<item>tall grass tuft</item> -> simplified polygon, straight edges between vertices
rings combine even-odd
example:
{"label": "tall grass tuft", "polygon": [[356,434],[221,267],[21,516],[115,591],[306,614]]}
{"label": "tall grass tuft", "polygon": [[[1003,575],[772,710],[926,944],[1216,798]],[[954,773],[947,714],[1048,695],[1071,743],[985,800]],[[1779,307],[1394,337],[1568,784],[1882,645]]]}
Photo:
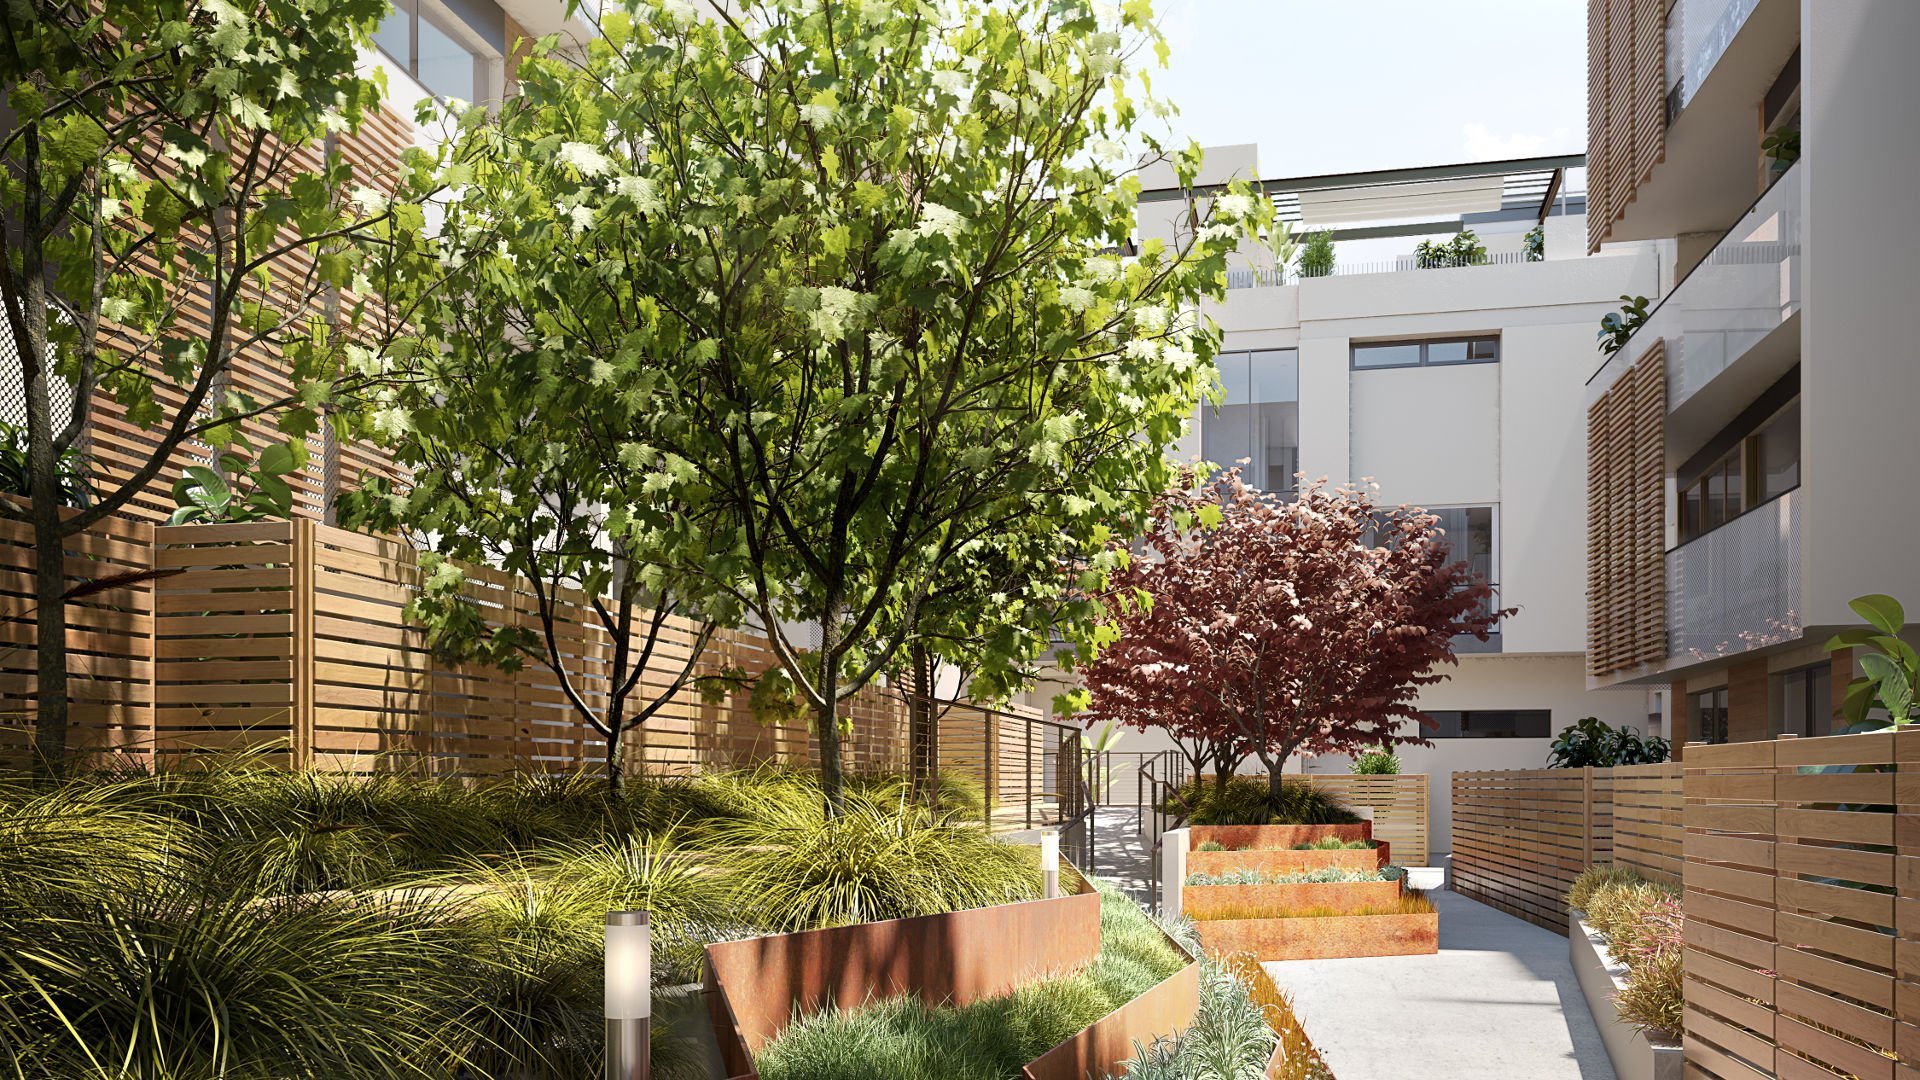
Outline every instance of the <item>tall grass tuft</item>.
{"label": "tall grass tuft", "polygon": [[904,800],[888,803],[855,797],[838,818],[825,819],[817,805],[796,806],[772,799],[756,817],[719,827],[718,835],[726,844],[716,852],[716,863],[738,887],[733,901],[746,922],[779,930],[799,930],[921,915],[1038,898],[1041,884],[1039,867],[1031,852],[995,841],[981,826],[930,815]]}

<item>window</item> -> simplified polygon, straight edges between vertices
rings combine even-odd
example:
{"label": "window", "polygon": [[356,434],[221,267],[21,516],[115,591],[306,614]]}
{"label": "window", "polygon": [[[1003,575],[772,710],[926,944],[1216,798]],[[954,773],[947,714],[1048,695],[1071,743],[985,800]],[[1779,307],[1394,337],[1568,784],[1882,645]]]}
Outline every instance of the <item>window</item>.
{"label": "window", "polygon": [[1728,741],[1728,690],[1723,687],[1689,695],[1691,718],[1689,741],[1708,743],[1724,743]]}
{"label": "window", "polygon": [[1202,457],[1224,468],[1241,465],[1245,479],[1254,486],[1275,493],[1292,493],[1299,464],[1298,353],[1293,348],[1222,353],[1218,358],[1224,393],[1221,405],[1201,408]]}
{"label": "window", "polygon": [[1717,452],[1702,464],[1689,463],[1677,476],[1680,539],[1683,543],[1725,525],[1738,516],[1796,488],[1799,484],[1800,434],[1800,410],[1797,396],[1744,433],[1737,422],[1731,437],[1717,440]]}
{"label": "window", "polygon": [[1357,370],[1425,366],[1439,366],[1499,362],[1499,338],[1482,337],[1370,343],[1358,343],[1351,346],[1352,367]]}
{"label": "window", "polygon": [[1834,710],[1831,692],[1831,669],[1830,664],[1823,663],[1771,676],[1771,702],[1774,735],[1791,734],[1806,737],[1822,736],[1832,733]]}
{"label": "window", "polygon": [[1519,710],[1428,711],[1428,715],[1439,725],[1432,729],[1423,729],[1423,734],[1431,739],[1479,738],[1551,738],[1551,711],[1546,709]]}
{"label": "window", "polygon": [[[494,56],[482,48],[468,44],[469,39],[484,36],[425,0],[398,0],[374,34],[375,43],[434,96],[476,103],[494,97],[493,81]],[[504,40],[504,20],[498,36]]]}

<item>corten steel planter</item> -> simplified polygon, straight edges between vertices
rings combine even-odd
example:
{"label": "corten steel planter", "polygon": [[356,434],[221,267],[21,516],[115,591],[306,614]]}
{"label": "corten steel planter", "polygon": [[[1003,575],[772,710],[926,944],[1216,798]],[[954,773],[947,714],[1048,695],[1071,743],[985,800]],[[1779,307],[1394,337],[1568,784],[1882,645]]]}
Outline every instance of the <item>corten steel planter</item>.
{"label": "corten steel planter", "polygon": [[1203,919],[1212,913],[1231,908],[1284,908],[1296,910],[1325,907],[1337,912],[1351,912],[1393,904],[1401,895],[1402,885],[1398,880],[1369,882],[1325,882],[1274,884],[1188,885],[1183,890],[1182,913],[1196,919]]}
{"label": "corten steel planter", "polygon": [[1365,871],[1378,870],[1390,863],[1390,848],[1384,841],[1374,849],[1209,851],[1192,850],[1187,853],[1187,873],[1219,874],[1240,870],[1254,870],[1273,875],[1331,868]]}
{"label": "corten steel planter", "polygon": [[[1062,877],[1062,887],[1079,890],[1073,895],[927,916],[717,943],[707,946],[705,996],[728,1080],[758,1080],[751,1057],[784,1030],[797,1014],[832,1007],[851,1007],[912,993],[931,1004],[957,1006],[1004,995],[1031,982],[1073,973],[1099,955],[1100,896],[1070,867]],[[1135,1042],[1145,1045],[1189,1027],[1198,1006],[1198,966],[1194,962],[1025,1066],[1024,1080],[1077,1080],[1110,1072],[1132,1055]]]}
{"label": "corten steel planter", "polygon": [[1344,841],[1372,839],[1372,822],[1363,821],[1355,824],[1313,825],[1215,826],[1189,826],[1191,842],[1195,847],[1207,841],[1217,842],[1230,849],[1245,847],[1261,849],[1291,849],[1297,844],[1332,838]]}
{"label": "corten steel planter", "polygon": [[1195,922],[1204,948],[1209,954],[1222,955],[1245,951],[1261,961],[1431,954],[1438,952],[1438,913],[1418,914],[1362,915],[1241,920],[1205,920]]}

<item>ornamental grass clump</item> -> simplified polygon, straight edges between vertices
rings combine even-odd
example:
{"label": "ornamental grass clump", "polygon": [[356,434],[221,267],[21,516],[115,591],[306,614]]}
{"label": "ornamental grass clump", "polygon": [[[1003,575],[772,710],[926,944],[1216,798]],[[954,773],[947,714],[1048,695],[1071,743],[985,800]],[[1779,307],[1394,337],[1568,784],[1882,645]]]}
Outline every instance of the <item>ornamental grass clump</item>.
{"label": "ornamental grass clump", "polygon": [[1588,910],[1594,891],[1616,884],[1632,884],[1644,881],[1644,877],[1630,868],[1608,864],[1590,866],[1584,869],[1575,877],[1568,890],[1567,901],[1570,907]]}
{"label": "ornamental grass clump", "polygon": [[748,922],[774,930],[791,931],[921,915],[1039,898],[1041,873],[1032,851],[996,842],[982,826],[934,815],[906,801],[885,803],[850,797],[842,814],[828,819],[817,805],[769,804],[758,817],[721,826],[716,833],[727,845],[716,852],[715,865],[735,883],[734,909]]}
{"label": "ornamental grass clump", "polygon": [[1569,904],[1586,910],[1588,924],[1607,938],[1608,952],[1628,969],[1626,984],[1614,997],[1619,1016],[1644,1032],[1676,1039],[1684,1033],[1683,965],[1684,911],[1678,892],[1626,868],[1591,867],[1576,878],[1568,896]]}
{"label": "ornamental grass clump", "polygon": [[1271,873],[1255,869],[1228,870],[1217,874],[1198,872],[1189,874],[1186,884],[1190,886],[1354,883],[1398,880],[1405,872],[1400,867],[1386,867],[1379,870],[1364,870],[1335,867],[1299,871]]}
{"label": "ornamental grass clump", "polygon": [[1377,848],[1377,842],[1363,839],[1345,840],[1335,837],[1322,837],[1316,840],[1294,844],[1292,850],[1360,850]]}

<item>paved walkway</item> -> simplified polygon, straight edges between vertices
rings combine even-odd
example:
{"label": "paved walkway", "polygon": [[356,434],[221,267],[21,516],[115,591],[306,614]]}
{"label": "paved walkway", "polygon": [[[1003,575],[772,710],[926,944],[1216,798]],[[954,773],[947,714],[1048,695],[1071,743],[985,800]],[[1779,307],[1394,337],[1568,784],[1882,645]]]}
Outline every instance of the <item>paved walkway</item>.
{"label": "paved walkway", "polygon": [[1447,890],[1428,892],[1440,911],[1440,950],[1437,955],[1275,962],[1264,965],[1279,985],[1291,993],[1308,1034],[1340,1080],[1616,1080],[1570,963],[1567,939]]}

